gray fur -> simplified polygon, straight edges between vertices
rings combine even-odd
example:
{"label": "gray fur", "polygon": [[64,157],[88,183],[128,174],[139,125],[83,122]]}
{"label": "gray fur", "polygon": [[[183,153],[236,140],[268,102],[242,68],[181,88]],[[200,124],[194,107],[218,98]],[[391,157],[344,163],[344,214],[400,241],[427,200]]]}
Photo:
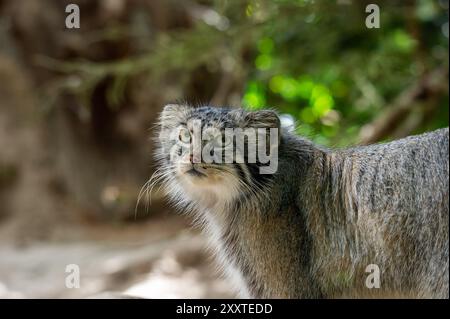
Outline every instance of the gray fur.
{"label": "gray fur", "polygon": [[[158,159],[160,163],[159,175],[172,201],[179,207],[190,212],[211,236],[219,236],[213,243],[225,268],[231,267],[241,279],[241,289],[245,296],[260,298],[305,298],[382,297],[449,298],[449,139],[448,128],[387,143],[341,150],[331,150],[320,147],[287,131],[282,132],[279,150],[279,169],[264,185],[255,183],[241,191],[241,195],[232,202],[219,206],[214,203],[186,197],[167,155],[169,130],[192,117],[224,125],[247,126],[249,114],[242,110],[231,110],[206,107],[167,106],[161,115]],[[365,286],[366,268],[370,264],[377,264],[381,271],[381,287],[370,289]],[[219,227],[219,235],[211,233],[211,224]],[[224,173],[236,174],[232,169],[223,164]],[[253,112],[252,116],[262,122],[264,117]],[[271,110],[261,114],[271,118]],[[272,118],[269,123],[280,125]]]}

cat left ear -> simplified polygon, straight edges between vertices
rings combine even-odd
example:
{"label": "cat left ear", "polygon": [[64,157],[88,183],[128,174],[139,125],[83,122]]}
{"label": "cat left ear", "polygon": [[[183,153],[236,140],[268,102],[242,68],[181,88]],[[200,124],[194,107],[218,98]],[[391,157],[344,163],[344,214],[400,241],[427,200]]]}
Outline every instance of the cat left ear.
{"label": "cat left ear", "polygon": [[247,126],[251,127],[260,128],[280,128],[280,120],[277,113],[275,111],[269,110],[264,110],[260,111],[250,112],[246,114],[245,119]]}

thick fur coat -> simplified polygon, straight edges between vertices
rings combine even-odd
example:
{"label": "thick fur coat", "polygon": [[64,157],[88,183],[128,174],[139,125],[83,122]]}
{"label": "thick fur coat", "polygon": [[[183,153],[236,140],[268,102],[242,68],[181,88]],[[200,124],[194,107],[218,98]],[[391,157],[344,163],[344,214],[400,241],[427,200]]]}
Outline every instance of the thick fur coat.
{"label": "thick fur coat", "polygon": [[[267,298],[352,298],[382,297],[449,298],[449,135],[448,128],[387,143],[339,150],[324,149],[282,128],[276,113],[270,111],[248,112],[239,110],[204,107],[196,108],[180,105],[167,105],[161,115],[158,153],[159,169],[155,176],[156,180],[161,181],[174,204],[191,215],[202,225],[217,255],[225,273],[232,279],[244,297]],[[191,164],[204,172],[204,176],[186,176],[180,164],[171,162],[168,151],[173,145],[169,133],[181,125],[188,128],[191,119],[200,119],[205,123],[222,129],[229,126],[248,127],[279,127],[281,133],[278,151],[278,168],[275,174],[262,176],[252,166],[257,164]],[[368,265],[379,267],[380,288],[371,288],[366,285]]]}

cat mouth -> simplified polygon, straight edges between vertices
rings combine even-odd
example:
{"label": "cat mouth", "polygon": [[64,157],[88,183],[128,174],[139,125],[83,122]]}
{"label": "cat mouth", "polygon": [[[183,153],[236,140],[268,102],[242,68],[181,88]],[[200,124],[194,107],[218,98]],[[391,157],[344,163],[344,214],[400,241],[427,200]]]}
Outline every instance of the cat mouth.
{"label": "cat mouth", "polygon": [[199,171],[194,168],[192,168],[187,171],[184,173],[195,177],[207,177],[207,175]]}

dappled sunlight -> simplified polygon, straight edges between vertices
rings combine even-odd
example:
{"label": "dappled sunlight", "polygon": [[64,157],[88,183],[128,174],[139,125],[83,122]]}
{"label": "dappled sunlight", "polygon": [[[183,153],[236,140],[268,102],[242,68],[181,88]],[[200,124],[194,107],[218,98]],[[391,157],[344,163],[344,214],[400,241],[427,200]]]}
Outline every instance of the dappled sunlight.
{"label": "dappled sunlight", "polygon": [[128,295],[146,298],[212,298],[215,296],[229,296],[230,287],[222,280],[211,281],[205,280],[205,273],[199,269],[190,267],[185,268],[176,257],[173,251],[167,251],[155,265],[153,270],[143,279],[136,284],[128,288],[124,293]]}

